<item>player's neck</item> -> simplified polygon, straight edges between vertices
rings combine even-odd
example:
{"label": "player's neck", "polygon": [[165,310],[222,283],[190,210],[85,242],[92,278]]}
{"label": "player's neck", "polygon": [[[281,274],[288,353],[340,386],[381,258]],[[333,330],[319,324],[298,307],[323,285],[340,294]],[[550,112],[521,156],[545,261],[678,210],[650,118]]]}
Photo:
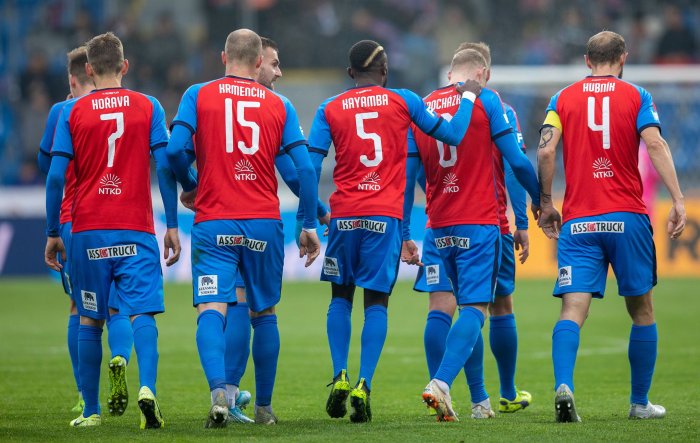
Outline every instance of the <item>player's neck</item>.
{"label": "player's neck", "polygon": [[105,89],[112,88],[122,88],[121,81],[121,76],[93,76],[92,78],[95,86],[95,90]]}
{"label": "player's neck", "polygon": [[383,78],[375,76],[369,75],[361,75],[355,74],[354,78],[356,87],[361,86],[373,85],[376,86],[383,86]]}
{"label": "player's neck", "polygon": [[257,72],[248,68],[244,67],[230,66],[232,67],[227,66],[225,72],[225,76],[232,76],[249,79],[254,80],[257,78]]}
{"label": "player's neck", "polygon": [[619,77],[622,69],[620,65],[611,65],[606,65],[591,66],[591,76],[610,76]]}

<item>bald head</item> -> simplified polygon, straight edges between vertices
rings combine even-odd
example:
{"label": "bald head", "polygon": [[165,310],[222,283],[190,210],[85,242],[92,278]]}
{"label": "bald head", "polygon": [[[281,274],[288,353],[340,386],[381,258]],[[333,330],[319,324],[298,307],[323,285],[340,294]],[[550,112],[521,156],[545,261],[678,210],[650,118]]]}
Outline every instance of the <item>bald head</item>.
{"label": "bald head", "polygon": [[623,55],[626,54],[626,46],[624,38],[619,34],[609,31],[603,31],[589,38],[587,45],[586,55],[590,64],[594,66],[603,65],[612,65],[619,64]]}
{"label": "bald head", "polygon": [[248,66],[255,66],[258,62],[262,55],[262,44],[261,39],[254,31],[247,29],[239,29],[230,33],[227,37],[224,50],[227,63],[233,63]]}

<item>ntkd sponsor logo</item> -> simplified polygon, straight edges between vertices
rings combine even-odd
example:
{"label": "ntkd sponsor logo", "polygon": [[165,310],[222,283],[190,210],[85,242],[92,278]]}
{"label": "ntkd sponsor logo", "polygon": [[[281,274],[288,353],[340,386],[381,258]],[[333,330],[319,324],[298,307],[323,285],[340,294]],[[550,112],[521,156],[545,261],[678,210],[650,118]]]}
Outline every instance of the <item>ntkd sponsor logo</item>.
{"label": "ntkd sponsor logo", "polygon": [[122,183],[120,178],[114,174],[109,173],[100,179],[100,186],[98,189],[98,194],[103,195],[119,195],[123,192],[120,187]]}
{"label": "ntkd sponsor logo", "polygon": [[470,238],[451,236],[444,236],[446,237],[435,238],[435,243],[437,248],[440,249],[451,247],[455,247],[463,249],[470,249]]}
{"label": "ntkd sponsor logo", "polygon": [[459,192],[460,188],[457,184],[458,178],[455,173],[448,173],[443,179],[444,188],[443,189],[443,193],[454,193]]}
{"label": "ntkd sponsor logo", "polygon": [[235,171],[234,178],[237,180],[256,180],[257,176],[251,163],[247,160],[244,159],[237,162],[234,167]]}
{"label": "ntkd sponsor logo", "polygon": [[609,222],[580,222],[571,224],[571,234],[600,233],[624,233],[624,222],[616,221]]}
{"label": "ntkd sponsor logo", "polygon": [[81,290],[81,296],[83,307],[86,310],[97,312],[98,311],[97,306],[96,293],[88,291]]}
{"label": "ntkd sponsor logo", "polygon": [[218,275],[203,275],[198,277],[198,296],[214,295],[218,295]]}
{"label": "ntkd sponsor logo", "polygon": [[266,241],[257,240],[246,237],[242,235],[217,235],[216,240],[218,246],[241,246],[246,248],[252,251],[259,252],[265,251],[267,243]]}
{"label": "ntkd sponsor logo", "polygon": [[382,234],[386,232],[386,222],[382,222],[373,220],[365,219],[356,219],[352,220],[337,220],[336,223],[337,229],[340,231],[350,231],[354,230],[361,229]]}
{"label": "ntkd sponsor logo", "polygon": [[379,175],[375,172],[370,172],[363,178],[361,183],[358,186],[358,190],[377,191],[381,189],[381,187],[379,183],[381,179]]}
{"label": "ntkd sponsor logo", "polygon": [[558,277],[558,282],[559,286],[570,286],[572,283],[572,267],[570,266],[560,267]]}
{"label": "ntkd sponsor logo", "polygon": [[122,257],[133,256],[137,255],[137,249],[135,244],[128,245],[122,245],[110,247],[87,249],[87,252],[89,260],[96,260]]}
{"label": "ntkd sponsor logo", "polygon": [[594,170],[593,175],[595,179],[604,178],[610,178],[614,176],[614,172],[612,170],[612,165],[609,159],[604,157],[600,157],[594,161],[592,166]]}

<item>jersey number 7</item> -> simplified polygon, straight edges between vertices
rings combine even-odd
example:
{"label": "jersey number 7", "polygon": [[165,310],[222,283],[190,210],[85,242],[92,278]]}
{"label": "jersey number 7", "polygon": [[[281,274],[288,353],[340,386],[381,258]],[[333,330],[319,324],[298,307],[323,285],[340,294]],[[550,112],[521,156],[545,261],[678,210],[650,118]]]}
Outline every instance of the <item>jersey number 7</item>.
{"label": "jersey number 7", "polygon": [[116,140],[122,136],[124,132],[124,123],[123,112],[119,112],[115,113],[101,114],[99,118],[103,121],[112,120],[116,120],[116,131],[109,135],[108,140],[108,158],[107,167],[112,168],[114,161],[116,146]]}

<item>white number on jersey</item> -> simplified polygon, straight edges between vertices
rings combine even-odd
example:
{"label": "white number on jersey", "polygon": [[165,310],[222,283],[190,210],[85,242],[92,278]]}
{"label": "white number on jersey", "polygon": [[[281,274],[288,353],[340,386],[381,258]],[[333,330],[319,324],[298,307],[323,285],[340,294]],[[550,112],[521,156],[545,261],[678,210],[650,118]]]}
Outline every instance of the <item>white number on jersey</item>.
{"label": "white number on jersey", "polygon": [[373,119],[378,118],[378,112],[368,112],[366,113],[360,113],[356,114],[356,128],[358,137],[362,139],[373,140],[375,157],[371,160],[364,154],[360,156],[360,162],[367,167],[374,167],[380,164],[383,158],[382,147],[382,142],[380,136],[375,133],[366,133],[364,127],[364,119]]}
{"label": "white number on jersey", "polygon": [[[455,165],[457,160],[457,150],[455,146],[447,145],[449,148],[450,156],[449,160],[445,160],[445,146],[443,142],[436,140],[437,144],[437,148],[439,153],[439,164],[444,168],[451,167]],[[443,119],[449,122],[454,117],[450,114],[446,113],[442,115]]]}
{"label": "white number on jersey", "polygon": [[607,96],[602,98],[602,124],[595,124],[595,119],[596,97],[588,97],[588,127],[593,131],[602,131],[602,143],[603,149],[610,149],[610,108],[609,103],[611,98]]}
{"label": "white number on jersey", "polygon": [[[258,108],[261,106],[259,102],[239,101],[237,104],[237,110],[236,114],[237,122],[242,126],[252,129],[251,146],[246,146],[244,141],[239,140],[237,144],[238,149],[244,154],[252,155],[256,153],[259,149],[260,128],[258,124],[245,119],[245,108]],[[233,107],[231,98],[225,98],[225,115],[226,153],[233,153]]]}
{"label": "white number on jersey", "polygon": [[113,167],[114,160],[116,147],[116,140],[122,136],[124,132],[124,123],[123,112],[119,112],[115,113],[101,114],[100,119],[104,121],[111,120],[116,120],[116,129],[108,138],[108,158],[107,167]]}

